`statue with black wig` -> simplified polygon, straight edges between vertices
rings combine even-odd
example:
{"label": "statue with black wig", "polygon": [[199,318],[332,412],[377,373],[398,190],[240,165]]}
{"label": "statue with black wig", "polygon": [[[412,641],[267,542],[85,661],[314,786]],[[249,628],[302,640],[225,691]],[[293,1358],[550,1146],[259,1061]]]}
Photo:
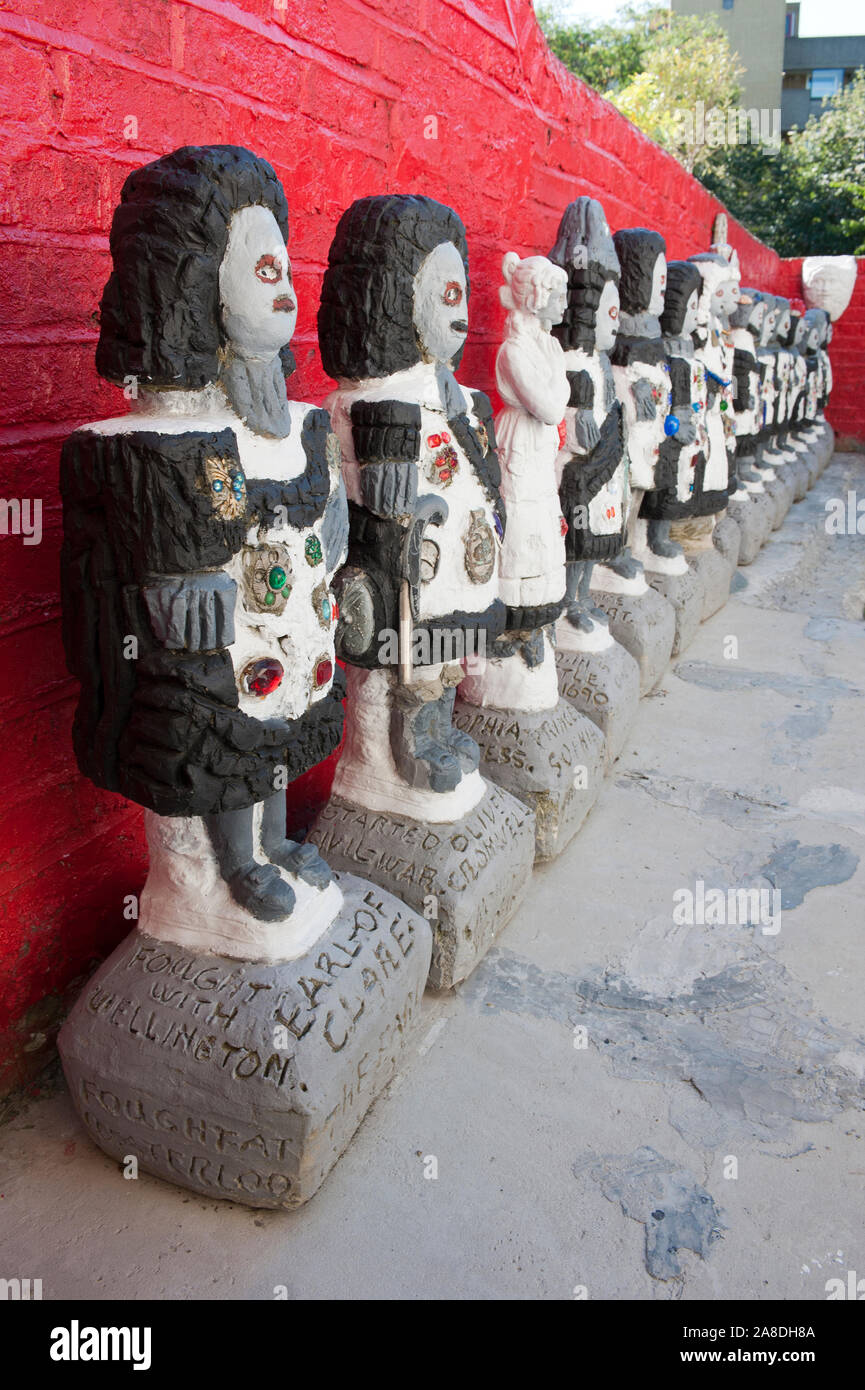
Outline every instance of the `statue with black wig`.
{"label": "statue with black wig", "polygon": [[[295,1207],[312,1195],[391,1076],[402,1045],[392,1021],[412,1014],[427,977],[432,937],[426,920],[361,878],[336,877],[313,845],[286,837],[286,787],[333,751],[341,738],[343,685],[335,669],[336,605],[330,582],[347,554],[348,528],[337,441],[326,410],[289,399],[285,385],[298,304],[287,247],[289,209],[272,166],[239,146],[181,148],[128,176],[111,228],[112,272],[102,299],[97,365],[103,378],[126,386],[131,412],[81,427],[64,444],[61,471],[65,529],[62,565],[65,645],[70,668],[82,684],[73,737],[81,770],[99,786],[126,795],[145,807],[150,865],[135,929],[98,971],[61,1031],[60,1048],[69,1086],[96,1141],[116,1158],[135,1146],[144,1168],[203,1193],[265,1207]],[[173,1106],[181,1093],[197,1117],[195,1134],[173,1127],[170,1148],[152,1144],[148,1115]],[[333,954],[341,963],[341,1004],[331,999],[328,1020],[315,1014],[308,978]],[[220,1151],[217,1164],[202,1154],[213,1119],[224,1133],[263,1135],[261,1152]],[[88,1097],[103,1090],[130,1100],[121,1131],[101,1123]],[[399,925],[401,969],[380,973],[374,949]],[[153,980],[167,968],[178,989],[155,994]],[[369,1056],[379,1059],[358,1089],[358,1066]],[[123,996],[110,1012],[93,1002]],[[375,998],[365,982],[375,968]]]}
{"label": "statue with black wig", "polygon": [[96,362],[102,377],[125,386],[133,407],[127,415],[82,427],[64,444],[61,475],[65,531],[62,565],[66,658],[81,687],[73,734],[80,769],[98,785],[129,797],[148,809],[152,876],[142,902],[142,928],[202,914],[161,867],[165,856],[188,854],[193,838],[217,872],[209,891],[223,913],[273,924],[291,917],[301,896],[306,913],[339,893],[316,849],[286,840],[286,785],[334,751],[342,735],[341,685],[334,668],[335,606],[329,583],[347,553],[347,528],[337,445],[326,411],[288,400],[284,378],[298,309],[286,247],[288,206],[272,168],[240,147],[180,149],[129,175],[110,230],[113,269],[103,294]]}
{"label": "statue with black wig", "polygon": [[621,326],[613,358],[617,384],[625,405],[627,444],[631,470],[631,497],[628,533],[632,554],[642,565],[648,584],[674,606],[675,618],[674,654],[683,650],[698,630],[706,595],[699,575],[689,566],[681,544],[671,538],[671,524],[678,509],[672,504],[680,454],[696,440],[696,422],[691,409],[688,360],[676,357],[681,345],[674,341],[672,359],[662,334],[661,317],[664,311],[668,272],[665,241],[658,233],[641,227],[616,232],[614,239],[622,268],[622,305]]}
{"label": "statue with black wig", "polygon": [[789,474],[783,475],[762,460],[759,443],[764,407],[762,392],[762,369],[758,354],[758,346],[767,308],[766,297],[752,287],[741,291],[740,302],[730,315],[730,327],[734,350],[734,375],[735,383],[734,404],[736,435],[735,465],[730,474],[729,496],[738,503],[747,503],[749,493],[765,491],[773,502],[773,529],[778,529],[792,504],[794,488]]}
{"label": "statue with black wig", "polygon": [[[707,403],[707,376],[696,356],[693,335],[698,325],[702,279],[696,266],[687,261],[668,262],[665,301],[661,322],[664,347],[670,369],[671,409],[668,421],[673,427],[661,445],[656,476],[657,486],[643,496],[642,511],[649,520],[666,520],[681,547],[688,569],[696,575],[702,588],[700,618],[705,619],[720,608],[728,599],[733,567],[713,544],[715,505],[706,481],[708,464]],[[663,590],[673,602],[675,593]]]}
{"label": "statue with black wig", "polygon": [[803,335],[801,345],[806,374],[802,418],[802,437],[818,458],[822,470],[830,460],[834,446],[834,433],[825,418],[825,411],[832,385],[832,371],[827,346],[832,334],[832,322],[828,311],[820,306],[807,309],[802,317]]}
{"label": "statue with black wig", "polygon": [[807,390],[807,363],[803,348],[807,339],[808,327],[803,321],[805,306],[801,300],[789,299],[786,319],[781,324],[780,341],[789,358],[789,370],[785,418],[782,439],[783,453],[788,462],[800,461],[808,468],[808,488],[814,485],[822,470],[820,454],[803,436],[801,430]]}
{"label": "statue with black wig", "polygon": [[614,348],[619,330],[619,261],[601,203],[585,196],[570,204],[563,215],[550,259],[568,275],[568,302],[562,321],[552,329],[564,349],[569,388],[565,441],[559,453],[559,497],[566,524],[567,602],[562,629],[568,626],[588,636],[608,625],[606,613],[591,602],[590,585],[594,563],[615,561],[624,551],[628,488],[622,404],[618,399],[609,352]]}
{"label": "statue with black wig", "polygon": [[618,399],[609,355],[619,331],[619,262],[604,210],[599,201],[583,195],[565,208],[549,259],[567,273],[567,304],[561,321],[551,330],[562,346],[568,384],[564,439],[557,458],[559,500],[565,531],[567,606],[555,629],[560,692],[603,729],[610,759],[619,755],[639,698],[639,671],[633,658],[612,636],[607,615],[589,591],[595,563],[615,561],[624,549],[628,496],[628,470],[622,406]]}
{"label": "statue with black wig", "polygon": [[698,308],[698,325],[694,332],[695,354],[705,373],[707,404],[706,410],[707,464],[703,486],[704,512],[690,526],[692,530],[701,529],[713,537],[726,510],[740,528],[738,563],[750,563],[767,538],[771,528],[774,510],[760,483],[758,492],[749,492],[741,503],[730,494],[736,492],[735,467],[736,447],[734,349],[729,319],[740,300],[738,263],[733,264],[728,256],[717,250],[692,255],[687,260],[697,268],[703,282]]}
{"label": "statue with black wig", "polygon": [[793,479],[795,500],[802,500],[810,484],[811,472],[808,462],[787,445],[788,415],[794,388],[793,376],[794,358],[789,346],[791,319],[790,301],[784,296],[766,294],[774,310],[771,316],[771,337],[766,345],[772,362],[773,382],[772,409],[767,418],[767,431],[760,454],[760,462],[763,467],[771,466],[776,472]]}
{"label": "statue with black wig", "polygon": [[[666,243],[660,234],[645,228],[629,228],[614,233],[614,244],[621,268],[620,295],[620,327],[612,357],[617,390],[624,407],[630,474],[630,491],[626,557],[631,554],[646,567],[655,566],[660,570],[681,569],[682,548],[669,541],[669,525],[664,521],[649,520],[642,512],[643,495],[656,487],[656,471],[664,471],[660,448],[668,437],[666,425],[672,402],[669,368],[661,335],[660,316],[664,307],[667,274]],[[617,571],[627,573],[621,564]]]}
{"label": "statue with black wig", "polygon": [[[455,211],[427,197],[395,194],[360,198],[340,218],[329,254],[317,321],[323,366],[338,385],[327,401],[340,442],[350,518],[349,556],[338,585],[342,622],[338,650],[348,666],[347,741],[333,781],[333,798],[312,833],[337,867],[350,865],[349,835],[337,839],[327,816],[366,817],[369,810],[384,842],[403,833],[406,817],[429,826],[460,824],[492,799],[491,818],[512,816],[515,831],[506,869],[494,854],[450,918],[442,895],[437,919],[433,982],[447,986],[466,975],[521,898],[534,848],[533,817],[517,801],[481,778],[477,743],[453,723],[455,692],[470,658],[489,656],[508,619],[500,591],[499,556],[506,523],[494,426],[489,398],[458,383],[454,375],[468,335],[468,259],[465,229]],[[420,871],[413,882],[394,889],[420,906],[435,889],[424,885]],[[381,883],[390,885],[388,864],[399,862],[378,843],[368,862],[381,861]],[[477,912],[485,892],[488,935],[477,932]],[[446,835],[427,837],[447,847]],[[433,877],[446,866],[429,864]]]}

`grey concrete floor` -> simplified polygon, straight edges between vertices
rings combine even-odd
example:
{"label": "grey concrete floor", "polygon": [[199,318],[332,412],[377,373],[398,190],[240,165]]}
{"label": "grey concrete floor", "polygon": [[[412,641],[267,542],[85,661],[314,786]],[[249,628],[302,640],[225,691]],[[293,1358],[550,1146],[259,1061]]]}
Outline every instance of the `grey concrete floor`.
{"label": "grey concrete floor", "polygon": [[[197,1198],[146,1175],[129,1182],[86,1138],[63,1090],[35,1103],[0,1130],[0,1276],[42,1278],[44,1298],[270,1300],[283,1285],[290,1299],[825,1299],[827,1279],[865,1276],[863,1115],[863,840],[865,813],[861,743],[865,681],[865,537],[826,535],[824,501],[865,487],[865,458],[841,454],[751,567],[740,571],[735,594],[670,669],[658,693],[643,701],[628,742],[582,832],[557,862],[535,874],[528,901],[468,983],[451,997],[429,998],[403,1070],[367,1117],[348,1152],[309,1206],[294,1214],[263,1213]],[[674,920],[674,906],[700,880],[709,888],[777,888],[781,918],[754,923]]]}

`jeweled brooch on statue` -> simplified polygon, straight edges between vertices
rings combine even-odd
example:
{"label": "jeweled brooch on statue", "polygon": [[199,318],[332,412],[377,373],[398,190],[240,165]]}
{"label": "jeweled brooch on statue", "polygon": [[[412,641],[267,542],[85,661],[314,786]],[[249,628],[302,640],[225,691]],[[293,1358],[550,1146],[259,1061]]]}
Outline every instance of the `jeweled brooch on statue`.
{"label": "jeweled brooch on statue", "polygon": [[247,499],[245,478],[241,470],[228,462],[212,455],[205,460],[205,474],[213,506],[218,515],[226,520],[237,520],[245,513]]}
{"label": "jeweled brooch on statue", "polygon": [[287,549],[280,545],[245,546],[242,553],[243,575],[243,586],[248,605],[260,611],[281,614],[291,591],[291,563]]}

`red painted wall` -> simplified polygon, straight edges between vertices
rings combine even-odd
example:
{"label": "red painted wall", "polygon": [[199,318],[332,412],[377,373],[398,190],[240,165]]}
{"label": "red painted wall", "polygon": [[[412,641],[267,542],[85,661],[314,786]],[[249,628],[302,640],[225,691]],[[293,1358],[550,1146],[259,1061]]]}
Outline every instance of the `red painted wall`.
{"label": "red painted wall", "polygon": [[[69,741],[76,689],[65,671],[61,649],[58,562],[61,528],[57,475],[60,440],[79,423],[124,410],[122,395],[97,379],[93,366],[98,299],[109,271],[108,229],[127,172],[182,143],[239,143],[272,160],[285,185],[292,214],[291,252],[300,304],[293,394],[319,402],[326,392],[314,329],[320,279],[337,217],[356,196],[393,190],[424,192],[456,207],[468,227],[472,269],[471,337],[461,379],[488,389],[503,318],[497,295],[502,253],[547,251],[565,204],[582,192],[601,197],[613,227],[648,224],[666,235],[671,257],[706,249],[717,204],[681,167],[563,69],[547,49],[528,0],[80,0],[0,0],[0,92],[7,149],[0,192],[0,287],[6,307],[2,336],[5,369],[0,410],[4,497],[43,499],[43,541],[29,548],[16,536],[0,537],[0,704],[4,729],[0,849],[0,1093],[42,1066],[66,999],[95,961],[130,928],[122,913],[123,897],[140,889],[147,864],[138,809],[85,783],[76,771]],[[784,271],[774,252],[731,223],[747,282],[779,289]],[[861,281],[857,302],[858,350],[839,332],[837,397],[853,420],[861,360]],[[327,768],[292,789],[292,813],[299,824],[328,790]]]}

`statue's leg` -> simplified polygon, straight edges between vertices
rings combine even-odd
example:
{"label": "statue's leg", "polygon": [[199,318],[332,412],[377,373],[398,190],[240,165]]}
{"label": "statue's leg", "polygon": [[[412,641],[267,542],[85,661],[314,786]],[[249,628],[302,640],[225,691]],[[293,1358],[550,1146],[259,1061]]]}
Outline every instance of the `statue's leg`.
{"label": "statue's leg", "polygon": [[592,606],[588,594],[588,587],[591,577],[592,563],[583,561],[569,561],[566,565],[566,600],[565,617],[572,626],[581,631],[591,631],[593,624],[590,610]]}
{"label": "statue's leg", "polygon": [[441,678],[423,680],[416,677],[412,684],[398,686],[394,695],[391,716],[391,748],[399,772],[409,785],[441,793],[454,790],[460,782],[463,770],[458,756],[451,750],[449,737],[445,733],[445,723],[449,726],[455,691],[443,689]]}
{"label": "statue's leg", "polygon": [[459,676],[455,675],[454,683],[447,684],[441,700],[437,702],[437,728],[440,741],[457,759],[464,775],[474,771],[480,766],[480,750],[475,740],[453,724],[453,711],[458,681],[462,674],[460,670]]}
{"label": "statue's leg", "polygon": [[253,850],[253,806],[243,809],[212,814],[203,818],[223,877],[234,899],[255,918],[266,921],[279,921],[290,915],[295,905],[295,894],[272,864],[260,864],[255,860]]}
{"label": "statue's leg", "polygon": [[682,547],[670,539],[670,520],[649,520],[647,528],[647,539],[649,547],[656,555],[667,558],[674,558],[683,554]]}
{"label": "statue's leg", "polygon": [[313,887],[323,889],[333,880],[333,872],[313,845],[295,842],[286,838],[286,800],[284,791],[280,791],[262,803],[261,842],[265,854],[272,863],[295,875]]}
{"label": "statue's leg", "polygon": [[609,569],[623,579],[634,579],[641,573],[641,566],[631,553],[633,534],[645,489],[631,489],[624,539],[624,546],[620,554],[606,563]]}

